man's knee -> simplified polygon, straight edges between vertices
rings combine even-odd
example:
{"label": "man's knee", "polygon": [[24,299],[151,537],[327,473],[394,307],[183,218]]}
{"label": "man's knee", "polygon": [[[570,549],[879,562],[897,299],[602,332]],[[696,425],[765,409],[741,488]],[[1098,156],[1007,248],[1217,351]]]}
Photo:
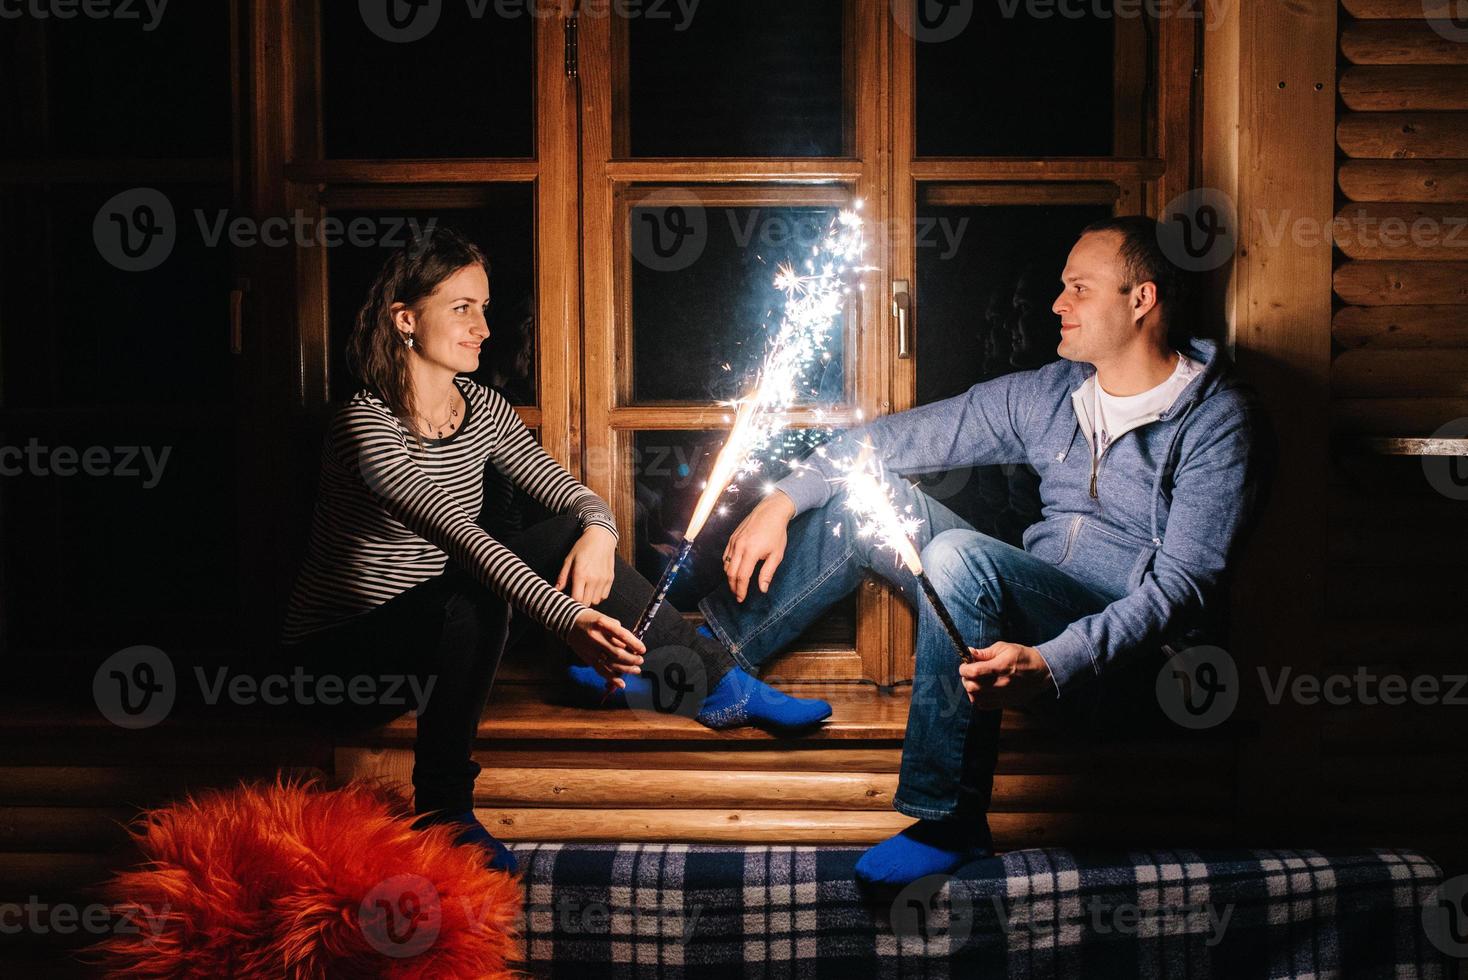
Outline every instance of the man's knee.
{"label": "man's knee", "polygon": [[957,591],[970,593],[992,579],[992,547],[1002,543],[980,532],[968,529],[950,529],[935,536],[923,550],[921,557],[924,570],[940,594]]}

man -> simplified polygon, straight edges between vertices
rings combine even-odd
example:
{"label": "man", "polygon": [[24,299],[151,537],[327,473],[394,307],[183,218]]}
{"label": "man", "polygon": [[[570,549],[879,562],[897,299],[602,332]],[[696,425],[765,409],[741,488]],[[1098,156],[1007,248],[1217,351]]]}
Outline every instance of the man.
{"label": "man", "polygon": [[[1070,252],[1052,310],[1060,319],[1059,361],[979,383],[962,395],[876,420],[816,452],[753,510],[730,537],[724,556],[728,585],[701,602],[708,626],[747,669],[756,669],[859,582],[867,569],[891,581],[920,610],[916,673],[895,807],[919,822],[865,853],[856,868],[866,882],[900,885],[993,853],[987,821],[1001,710],[1037,699],[1082,700],[1170,640],[1219,624],[1230,562],[1261,498],[1269,441],[1266,419],[1214,341],[1181,339],[1174,322],[1184,279],[1159,246],[1155,222],[1135,215],[1089,225]],[[857,534],[832,480],[861,443],[871,443],[889,473],[904,475],[986,464],[1027,463],[1039,473],[1043,518],[1023,533],[1023,550],[979,533],[935,500],[895,479],[900,504],[923,522],[918,541],[925,567],[977,659],[963,665],[935,614],[901,564]]]}

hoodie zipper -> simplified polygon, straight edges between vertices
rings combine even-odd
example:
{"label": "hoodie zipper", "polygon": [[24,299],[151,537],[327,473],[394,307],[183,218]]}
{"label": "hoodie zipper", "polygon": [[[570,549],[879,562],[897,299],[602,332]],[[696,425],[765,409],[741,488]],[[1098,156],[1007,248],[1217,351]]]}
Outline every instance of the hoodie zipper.
{"label": "hoodie zipper", "polygon": [[1081,515],[1076,515],[1073,519],[1060,559],[1057,564],[1063,564],[1068,558],[1081,525],[1083,519]]}

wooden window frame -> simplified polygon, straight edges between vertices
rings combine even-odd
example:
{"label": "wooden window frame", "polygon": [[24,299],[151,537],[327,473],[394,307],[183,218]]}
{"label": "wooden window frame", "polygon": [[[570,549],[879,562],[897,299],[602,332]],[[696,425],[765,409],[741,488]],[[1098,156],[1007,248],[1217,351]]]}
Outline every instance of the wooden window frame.
{"label": "wooden window frame", "polygon": [[[886,109],[884,75],[890,23],[883,5],[846,0],[843,21],[844,150],[850,155],[835,157],[630,158],[627,98],[627,26],[619,17],[582,18],[579,33],[582,79],[591,96],[585,100],[582,194],[584,229],[586,475],[588,484],[612,503],[622,527],[631,528],[631,441],[634,431],[653,429],[716,429],[726,426],[727,411],[717,405],[624,407],[618,396],[628,392],[627,376],[618,356],[630,339],[630,293],[623,221],[629,193],[642,184],[694,185],[711,200],[819,203],[859,197],[869,218],[883,219],[886,154],[881,144]],[[875,582],[859,591],[855,647],[808,650],[772,665],[771,673],[785,679],[888,683],[891,673],[886,606]],[[884,360],[886,286],[872,279],[860,297],[849,362],[860,367],[847,379],[850,402],[840,413],[828,413],[823,424],[850,424],[858,411],[867,417],[887,408],[885,381],[876,366]],[[712,188],[755,184],[743,194]],[[631,535],[623,533],[623,554],[631,555]],[[856,99],[857,91],[878,93],[876,97]],[[885,255],[870,256],[880,266]]]}
{"label": "wooden window frame", "polygon": [[[1170,200],[1190,189],[1197,168],[1194,118],[1198,107],[1194,94],[1200,40],[1197,21],[1175,16],[1155,20],[1155,113],[1150,120],[1118,112],[1112,157],[921,157],[916,154],[916,40],[899,31],[892,34],[890,85],[891,95],[890,215],[897,228],[916,228],[918,202],[925,188],[937,188],[944,204],[1037,204],[1110,203],[1115,214],[1144,213],[1157,217]],[[891,682],[911,681],[914,672],[916,616],[908,606],[894,598],[889,600],[887,643],[894,652]],[[891,358],[891,412],[902,411],[916,406],[917,358]],[[1145,67],[1129,56],[1116,68],[1117,106],[1135,106],[1147,83]],[[888,279],[917,283],[917,251],[912,236],[893,236]],[[1137,18],[1117,18],[1116,52],[1135,53],[1135,33],[1143,27]],[[892,0],[893,17],[911,21],[916,0]],[[919,329],[921,297],[913,295],[912,328]]]}
{"label": "wooden window frame", "polygon": [[[703,193],[742,187],[745,198],[807,193],[814,203],[844,193],[862,200],[866,218],[884,228],[914,227],[919,187],[939,187],[946,203],[1090,200],[1115,187],[1115,210],[1160,213],[1164,204],[1193,185],[1196,43],[1194,22],[1174,17],[1156,22],[1156,114],[1150,126],[1118,117],[1116,155],[1102,158],[947,158],[914,156],[914,40],[894,26],[916,0],[844,4],[843,153],[832,157],[630,157],[629,152],[626,22],[616,16],[575,16],[568,0],[557,17],[537,18],[535,26],[536,154],[534,158],[322,160],[318,6],[277,0],[250,0],[257,75],[253,80],[252,199],[264,210],[315,212],[346,203],[473,201],[473,185],[523,181],[536,185],[537,406],[519,410],[526,424],[538,429],[549,452],[613,505],[624,529],[631,527],[631,434],[636,430],[719,429],[727,412],[716,404],[628,406],[629,271],[624,237],[617,231],[630,194],[642,185],[689,186]],[[841,425],[913,406],[916,362],[896,357],[892,280],[917,280],[914,243],[891,235],[874,237],[869,260],[885,271],[866,280],[850,349],[850,403],[822,423]],[[276,364],[278,397],[311,415],[324,414],[328,392],[326,272],[322,250],[301,250],[265,281],[294,284],[273,298],[261,297],[253,317],[294,325],[289,364]],[[852,648],[808,651],[775,666],[784,678],[893,685],[912,678],[914,617],[883,585],[870,580],[859,590],[857,633]],[[1148,81],[1135,64],[1119,69],[1117,86],[1134,93]],[[567,31],[574,20],[579,78],[567,77]],[[272,50],[269,38],[285,38],[284,51]],[[623,553],[630,556],[631,534],[623,534]]]}
{"label": "wooden window frame", "polygon": [[[536,405],[515,407],[525,425],[540,431],[546,451],[579,477],[576,384],[580,336],[574,82],[564,70],[564,17],[532,18],[536,154],[532,157],[397,159],[329,159],[323,157],[321,28],[318,2],[281,7],[285,0],[268,0],[286,31],[287,65],[305,70],[290,71],[282,87],[291,92],[282,126],[283,159],[277,161],[281,184],[273,190],[292,214],[297,209],[321,219],[330,209],[348,207],[471,207],[481,199],[476,191],[490,185],[531,184],[534,196],[534,273],[537,332]],[[329,401],[329,328],[327,258],[324,249],[299,249],[294,262],[297,369],[296,401],[311,414],[323,414]]]}

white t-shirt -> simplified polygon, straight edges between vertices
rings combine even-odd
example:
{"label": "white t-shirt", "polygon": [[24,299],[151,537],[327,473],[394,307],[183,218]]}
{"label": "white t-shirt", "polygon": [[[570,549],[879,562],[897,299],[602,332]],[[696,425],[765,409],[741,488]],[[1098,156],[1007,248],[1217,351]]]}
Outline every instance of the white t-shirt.
{"label": "white t-shirt", "polygon": [[1129,396],[1116,396],[1105,392],[1099,382],[1093,378],[1094,403],[1093,414],[1099,457],[1117,437],[1135,427],[1153,421],[1172,405],[1176,398],[1205,366],[1179,353],[1178,362],[1171,376],[1159,385],[1138,394]]}

